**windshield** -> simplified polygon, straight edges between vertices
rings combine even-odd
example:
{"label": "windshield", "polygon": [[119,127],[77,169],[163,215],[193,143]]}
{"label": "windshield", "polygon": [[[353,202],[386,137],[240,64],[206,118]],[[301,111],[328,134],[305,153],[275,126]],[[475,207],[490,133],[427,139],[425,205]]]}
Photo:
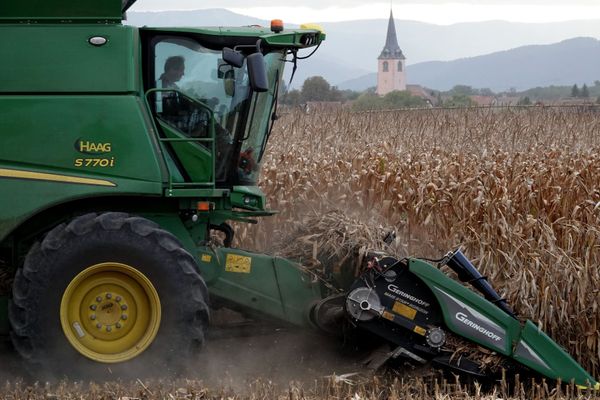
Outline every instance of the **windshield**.
{"label": "windshield", "polygon": [[[229,186],[239,184],[256,184],[259,178],[260,158],[265,146],[275,94],[283,67],[284,52],[269,53],[265,57],[270,90],[264,93],[255,93],[250,89],[246,66],[235,68],[222,61],[222,52],[206,48],[192,38],[178,37],[161,37],[155,39],[154,54],[154,88],[171,89],[180,91],[206,105],[213,111],[215,126],[215,164],[216,182]],[[197,113],[197,107],[186,103],[185,99],[180,96],[173,102],[174,95],[164,91],[156,101],[156,112],[161,119],[188,136],[198,131],[197,126],[189,126],[207,118],[192,117],[193,109]],[[176,110],[172,110],[172,104],[176,104]]]}
{"label": "windshield", "polygon": [[[265,60],[269,82],[269,91],[262,93],[255,93],[252,97],[250,104],[250,115],[240,153],[242,158],[240,177],[249,183],[257,183],[259,178],[260,164],[266,145],[271,126],[273,122],[271,118],[274,110],[277,93],[279,89],[279,83],[283,70],[284,53],[270,53],[265,56]],[[245,159],[249,160],[249,163],[244,162]]]}

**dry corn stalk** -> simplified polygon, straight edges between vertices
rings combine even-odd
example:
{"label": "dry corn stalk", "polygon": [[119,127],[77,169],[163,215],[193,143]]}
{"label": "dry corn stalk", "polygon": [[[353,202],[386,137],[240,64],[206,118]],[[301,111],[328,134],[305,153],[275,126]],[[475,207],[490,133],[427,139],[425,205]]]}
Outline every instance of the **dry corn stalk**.
{"label": "dry corn stalk", "polygon": [[307,266],[314,266],[326,274],[330,273],[339,274],[341,269],[346,268],[350,274],[356,277],[359,273],[365,256],[369,251],[393,250],[382,241],[388,231],[383,227],[373,222],[362,222],[358,219],[345,214],[338,210],[334,210],[323,214],[312,213],[295,222],[289,233],[282,232],[281,237],[275,244],[275,252],[280,256],[298,260]]}

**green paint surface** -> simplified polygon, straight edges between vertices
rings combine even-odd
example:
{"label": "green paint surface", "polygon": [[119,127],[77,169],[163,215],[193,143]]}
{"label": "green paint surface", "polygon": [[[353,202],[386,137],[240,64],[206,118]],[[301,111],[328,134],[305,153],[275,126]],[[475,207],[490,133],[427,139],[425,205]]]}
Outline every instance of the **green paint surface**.
{"label": "green paint surface", "polygon": [[[496,306],[482,297],[450,278],[428,263],[420,260],[411,259],[410,264],[410,271],[420,277],[436,296],[444,314],[444,320],[449,329],[458,333],[460,323],[454,316],[445,300],[434,288],[440,288],[506,330],[507,334],[505,348],[492,348],[486,343],[479,340],[477,336],[460,335],[476,343],[511,357],[545,376],[554,379],[560,379],[564,382],[570,382],[574,380],[576,384],[583,386],[593,385],[597,382],[565,351],[547,335],[536,327],[531,321],[526,321],[524,325],[501,310]],[[516,353],[517,344],[522,341],[536,354],[528,359]],[[536,357],[542,362],[532,362]]]}
{"label": "green paint surface", "polygon": [[15,21],[23,20],[30,21],[35,21],[53,19],[58,21],[87,20],[111,20],[119,22],[122,16],[121,7],[121,0],[80,0],[76,1],[70,0],[3,0],[0,3],[0,20]]}
{"label": "green paint surface", "polygon": [[[134,27],[118,25],[36,25],[23,26],[15,25],[0,25],[0,52],[4,61],[0,65],[0,74],[2,81],[0,93],[57,93],[91,92],[108,93],[139,91],[138,71],[139,61],[138,30]],[[89,38],[98,36],[105,38],[108,42],[102,46],[95,46],[89,43]]]}
{"label": "green paint surface", "polygon": [[149,135],[144,116],[143,103],[135,96],[99,95],[29,96],[0,96],[2,145],[0,149],[0,169],[35,172],[64,176],[97,179],[115,183],[113,187],[0,177],[0,193],[11,193],[11,196],[0,196],[0,238],[5,236],[16,224],[38,211],[59,203],[86,197],[129,194],[148,195],[162,195],[163,179],[156,145]]}
{"label": "green paint surface", "polygon": [[300,265],[287,260],[262,254],[258,254],[236,249],[199,247],[197,254],[201,274],[207,282],[211,296],[226,300],[238,305],[248,311],[272,317],[301,326],[309,326],[308,313],[312,304],[321,298],[320,285],[314,282],[311,275],[304,271]]}

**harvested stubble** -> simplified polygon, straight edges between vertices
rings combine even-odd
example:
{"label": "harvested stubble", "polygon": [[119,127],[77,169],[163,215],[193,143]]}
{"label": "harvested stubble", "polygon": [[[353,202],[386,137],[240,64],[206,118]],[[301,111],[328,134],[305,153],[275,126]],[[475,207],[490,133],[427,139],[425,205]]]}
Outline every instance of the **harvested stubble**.
{"label": "harvested stubble", "polygon": [[282,211],[277,217],[266,219],[257,226],[242,229],[238,239],[247,247],[268,251],[272,231],[289,235],[303,216],[313,213],[324,214],[333,209],[364,216],[363,221],[394,227],[399,235],[398,255],[439,256],[461,244],[467,254],[522,317],[534,320],[595,376],[599,374],[600,342],[600,314],[598,308],[600,286],[600,110],[594,109],[540,108],[432,110],[369,113],[289,114],[279,120],[265,158],[262,185],[272,208]]}
{"label": "harvested stubble", "polygon": [[547,384],[535,385],[524,385],[518,382],[510,388],[505,384],[501,384],[491,392],[486,392],[478,385],[464,385],[458,379],[450,381],[432,376],[428,377],[388,374],[384,376],[329,376],[318,379],[311,383],[293,382],[284,387],[267,380],[259,380],[243,382],[231,382],[232,386],[226,384],[216,388],[208,388],[204,382],[195,380],[161,381],[110,382],[102,384],[75,382],[64,382],[56,384],[44,384],[38,383],[31,385],[18,381],[6,384],[0,388],[0,400],[6,399],[51,400],[49,399],[147,400],[157,399],[186,400],[212,399],[217,400],[254,400],[265,399],[298,400],[321,400],[412,399],[471,399],[490,400],[501,399],[538,400],[551,398],[556,400],[569,399],[598,399],[598,397],[570,386],[559,388]]}

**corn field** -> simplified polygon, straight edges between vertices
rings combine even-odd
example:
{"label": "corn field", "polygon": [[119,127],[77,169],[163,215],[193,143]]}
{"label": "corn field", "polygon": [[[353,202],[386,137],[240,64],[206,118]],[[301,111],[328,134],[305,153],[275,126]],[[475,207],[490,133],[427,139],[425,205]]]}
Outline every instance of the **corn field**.
{"label": "corn field", "polygon": [[[316,216],[327,215],[333,210],[352,216],[362,224],[395,229],[398,233],[396,248],[400,255],[440,257],[459,245],[521,317],[531,319],[571,353],[578,362],[596,377],[600,371],[600,313],[598,309],[600,290],[600,111],[596,108],[568,108],[532,107],[528,108],[439,109],[360,113],[338,112],[305,114],[300,112],[287,113],[277,123],[264,159],[262,185],[272,209],[279,210],[280,214],[243,229],[238,239],[243,247],[264,251],[273,250],[271,238],[284,236]],[[319,232],[315,232],[312,245],[317,246]]]}

